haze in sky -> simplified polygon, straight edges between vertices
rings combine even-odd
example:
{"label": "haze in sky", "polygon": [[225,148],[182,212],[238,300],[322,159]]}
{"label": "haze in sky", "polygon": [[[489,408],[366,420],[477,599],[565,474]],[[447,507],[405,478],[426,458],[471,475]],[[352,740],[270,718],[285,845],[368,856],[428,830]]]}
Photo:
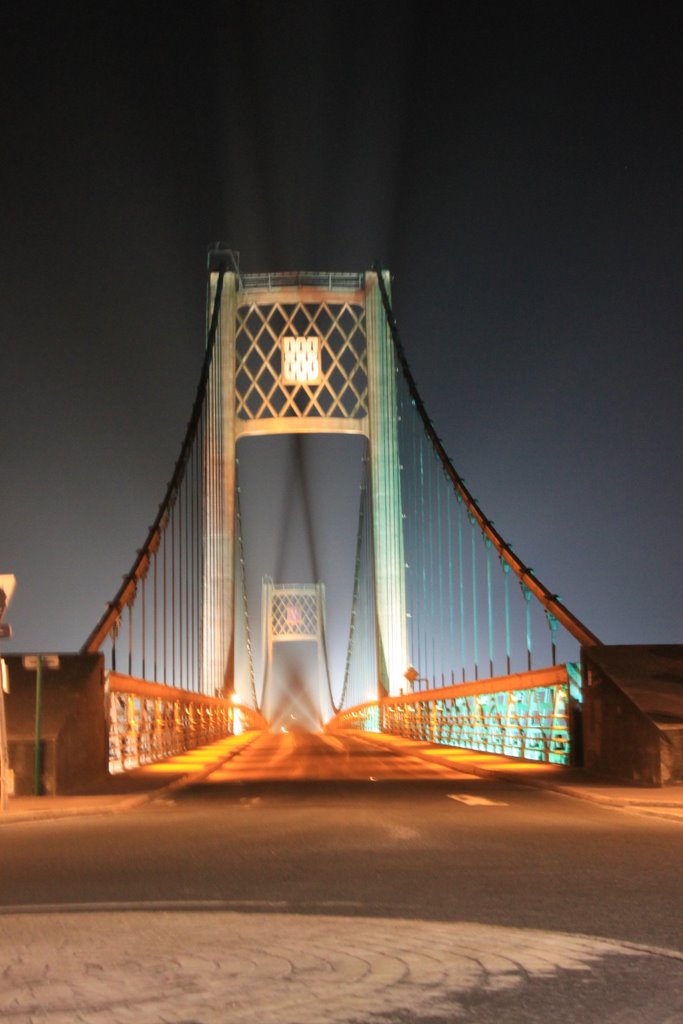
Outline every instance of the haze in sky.
{"label": "haze in sky", "polygon": [[189,416],[205,344],[206,250],[218,238],[240,251],[243,271],[368,270],[377,257],[393,272],[393,301],[405,349],[436,430],[481,507],[534,571],[605,642],[680,642],[683,637],[681,258],[681,15],[672,5],[536,2],[435,4],[253,1],[168,7],[159,3],[5,4],[0,15],[2,98],[0,317],[2,400],[0,572],[15,572],[19,585],[7,616],[16,633],[4,650],[77,650],[130,566],[165,491]]}

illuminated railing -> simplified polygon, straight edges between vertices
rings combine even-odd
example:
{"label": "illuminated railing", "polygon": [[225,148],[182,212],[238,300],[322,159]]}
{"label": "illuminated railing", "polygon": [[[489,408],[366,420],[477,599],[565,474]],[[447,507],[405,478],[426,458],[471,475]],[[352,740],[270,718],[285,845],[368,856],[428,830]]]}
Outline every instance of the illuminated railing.
{"label": "illuminated railing", "polygon": [[109,772],[114,774],[157,761],[246,730],[267,728],[266,722],[257,711],[221,698],[209,697],[176,688],[168,687],[109,671],[107,678],[107,705],[109,721]]}
{"label": "illuminated railing", "polygon": [[572,663],[521,674],[385,698],[342,711],[328,723],[327,729],[357,729],[368,732],[382,732],[421,741],[500,754],[510,757],[559,764],[569,764],[572,760],[573,721],[581,703],[581,679],[578,666]]}

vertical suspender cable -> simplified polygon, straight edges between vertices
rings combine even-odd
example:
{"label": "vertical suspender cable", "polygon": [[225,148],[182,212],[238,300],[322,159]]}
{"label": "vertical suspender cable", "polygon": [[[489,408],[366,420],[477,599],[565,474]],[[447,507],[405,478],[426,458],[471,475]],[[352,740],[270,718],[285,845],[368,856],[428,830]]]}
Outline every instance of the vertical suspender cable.
{"label": "vertical suspender cable", "polygon": [[530,609],[530,605],[532,594],[522,581],[520,581],[520,586],[524,597],[525,603],[526,633],[527,659],[527,667],[530,672],[532,665],[532,645],[531,632]]}
{"label": "vertical suspender cable", "polygon": [[546,610],[546,618],[549,626],[551,637],[551,648],[552,666],[556,665],[557,652],[556,643],[556,635],[558,624],[557,618],[548,610]]}
{"label": "vertical suspender cable", "polygon": [[190,495],[189,490],[188,467],[186,464],[183,483],[184,503],[185,507],[183,521],[184,526],[183,547],[183,556],[184,564],[183,583],[180,600],[184,599],[185,608],[184,623],[184,641],[185,663],[184,679],[186,688],[191,690],[191,682],[189,672],[189,650],[190,646],[189,639],[189,593],[190,589],[189,546],[189,520],[190,516],[189,509]]}
{"label": "vertical suspender cable", "polygon": [[142,641],[141,645],[142,665],[142,678],[146,680],[146,590],[145,586],[146,582],[146,575],[141,578],[141,623]]}
{"label": "vertical suspender cable", "polygon": [[198,429],[199,444],[198,451],[197,498],[197,640],[198,686],[201,693],[206,693],[204,678],[205,664],[204,665],[205,635],[207,616],[207,604],[208,598],[205,580],[206,563],[208,555],[207,548],[207,518],[205,492],[206,468],[207,457],[205,431],[205,419],[208,400],[208,387],[207,395],[199,422]]}
{"label": "vertical suspender cable", "polygon": [[196,643],[197,665],[197,688],[199,692],[205,693],[203,678],[204,669],[203,660],[203,641],[205,606],[204,579],[205,535],[203,496],[204,464],[204,432],[202,415],[199,425],[199,438],[197,476],[196,511],[196,595],[197,629]]}
{"label": "vertical suspender cable", "polygon": [[199,501],[199,493],[202,469],[201,470],[202,448],[199,440],[201,420],[198,427],[195,457],[193,506],[194,521],[193,542],[193,626],[194,632],[193,663],[195,667],[195,689],[201,693],[201,612],[202,602],[200,576],[200,559],[201,555],[200,540],[202,531],[201,514],[201,507]]}
{"label": "vertical suspender cable", "polygon": [[448,487],[446,490],[446,517],[448,568],[449,614],[450,652],[451,672],[450,670],[451,683],[455,683],[455,666],[456,662],[455,645],[454,606],[453,577],[452,531],[451,516],[451,511],[452,491]]}
{"label": "vertical suspender cable", "polygon": [[365,620],[367,624],[364,634],[366,674],[363,680],[364,690],[367,679],[371,681],[373,691],[377,694],[377,671],[376,618],[374,614],[375,601],[373,563],[373,550],[374,538],[371,515],[372,503],[372,483],[368,451],[366,455],[368,462],[366,470],[366,505],[364,551],[365,562],[363,567],[365,578]]}
{"label": "vertical suspender cable", "polygon": [[212,695],[216,692],[217,681],[214,670],[218,660],[218,635],[219,627],[216,603],[216,583],[218,576],[217,551],[217,524],[216,489],[215,481],[216,473],[215,399],[216,359],[211,368],[211,401],[209,409],[209,421],[208,425],[210,441],[209,498],[211,512],[210,527],[210,550],[211,554],[210,577],[210,586],[211,606],[208,624],[210,630],[211,658],[211,666],[210,691]]}
{"label": "vertical suspender cable", "polygon": [[163,682],[167,683],[167,584],[167,536],[169,519],[167,518],[164,524],[163,533],[163,575],[162,579],[163,597]]}
{"label": "vertical suspender cable", "polygon": [[361,580],[363,545],[365,534],[366,501],[367,487],[367,462],[364,466],[360,489],[359,517],[356,546],[354,569],[354,581],[350,625],[343,684],[339,705],[340,709],[344,706],[351,677],[353,659],[358,657],[357,649],[359,638],[357,634],[359,599],[361,592]]}
{"label": "vertical suspender cable", "polygon": [[211,449],[210,492],[211,514],[211,615],[209,623],[212,653],[210,686],[212,695],[216,692],[217,682],[215,667],[218,662],[219,623],[217,605],[217,587],[216,582],[218,578],[217,505],[216,470],[217,457],[216,450],[215,421],[215,382],[216,366],[215,361],[212,366],[210,420],[209,424]]}
{"label": "vertical suspender cable", "polygon": [[206,437],[205,444],[207,450],[204,489],[205,516],[207,525],[205,569],[205,583],[208,606],[205,610],[205,619],[206,641],[204,646],[209,660],[205,666],[206,676],[205,684],[207,693],[214,693],[213,685],[214,643],[215,645],[214,608],[215,574],[215,511],[213,505],[213,485],[214,463],[212,418],[213,414],[213,385],[214,365],[212,361],[207,395],[208,399],[206,415],[205,430]]}
{"label": "vertical suspender cable", "polygon": [[200,460],[198,476],[197,514],[198,532],[197,580],[198,594],[198,649],[199,689],[204,694],[208,693],[205,680],[204,645],[204,632],[206,628],[207,614],[207,594],[205,584],[205,568],[207,556],[207,544],[205,486],[206,441],[205,430],[206,403],[199,423],[200,447]]}
{"label": "vertical suspender cable", "polygon": [[202,531],[198,498],[201,475],[201,465],[202,449],[199,441],[200,423],[198,429],[194,457],[193,516],[193,590],[192,594],[193,636],[193,654],[192,658],[195,676],[195,688],[196,692],[201,692],[200,620],[201,612],[201,597],[199,571],[199,562],[200,556],[199,539]]}
{"label": "vertical suspender cable", "polygon": [[507,674],[509,675],[511,671],[511,651],[510,628],[509,603],[509,577],[511,569],[508,563],[500,557],[504,575],[504,591],[505,613],[505,629]]}
{"label": "vertical suspender cable", "polygon": [[414,499],[413,504],[413,528],[412,533],[413,543],[412,558],[414,565],[412,576],[413,584],[413,602],[412,613],[415,619],[414,634],[414,666],[421,675],[423,671],[421,657],[421,633],[422,613],[421,598],[420,525],[419,517],[421,494],[421,488],[419,484],[419,458],[418,454],[419,444],[419,433],[413,428],[412,433],[412,486]]}
{"label": "vertical suspender cable", "polygon": [[158,630],[157,620],[158,608],[158,582],[157,563],[158,547],[156,547],[153,553],[153,678],[156,683],[158,680],[157,652],[158,636],[157,638]]}
{"label": "vertical suspender cable", "polygon": [[176,660],[175,632],[176,620],[175,610],[176,600],[176,593],[175,586],[176,582],[175,559],[175,504],[171,509],[170,525],[171,537],[171,671],[172,685],[177,687]]}
{"label": "vertical suspender cable", "polygon": [[196,465],[196,439],[190,457],[189,490],[190,494],[189,499],[190,506],[188,554],[189,560],[188,576],[189,584],[189,609],[188,618],[190,623],[189,634],[189,663],[191,675],[188,680],[189,688],[196,691],[195,623],[195,529]]}
{"label": "vertical suspender cable", "polygon": [[460,608],[462,680],[464,683],[466,679],[466,657],[465,634],[465,607],[464,584],[463,543],[463,502],[461,497],[458,493],[457,497],[458,503],[458,539],[459,561],[459,586]]}
{"label": "vertical suspender cable", "polygon": [[444,685],[444,627],[443,604],[444,593],[443,592],[443,555],[442,532],[442,511],[441,504],[442,500],[440,483],[441,477],[440,466],[435,466],[436,478],[437,525],[437,557],[439,580],[439,652],[441,671],[441,685]]}
{"label": "vertical suspender cable", "polygon": [[[217,352],[216,394],[215,413],[215,426],[218,474],[216,483],[217,487],[219,535],[220,539],[218,579],[222,581],[226,579],[225,522],[224,489],[222,452],[223,448],[221,407],[222,357],[221,347],[219,345]],[[221,585],[219,600],[220,640],[218,669],[220,673],[217,680],[217,688],[222,694],[225,680],[225,672],[227,659],[226,636],[229,627],[225,617],[225,606],[223,598],[223,586]],[[230,529],[234,528],[234,524],[229,524]]]}
{"label": "vertical suspender cable", "polygon": [[472,580],[472,617],[473,639],[474,665],[474,670],[475,680],[478,680],[478,651],[477,606],[476,567],[476,549],[475,526],[476,521],[473,515],[469,515],[471,527],[471,558]]}
{"label": "vertical suspender cable", "polygon": [[428,540],[429,562],[430,621],[431,643],[432,686],[436,686],[436,663],[435,622],[434,568],[433,517],[432,508],[433,504],[432,485],[432,477],[433,461],[432,452],[428,450],[427,465],[428,515]]}
{"label": "vertical suspender cable", "polygon": [[489,661],[490,677],[493,677],[493,622],[492,601],[491,578],[491,551],[492,543],[489,538],[483,535],[486,550],[487,566],[487,601],[488,623],[488,639]]}
{"label": "vertical suspender cable", "polygon": [[185,679],[187,688],[192,689],[192,679],[190,672],[191,631],[190,604],[190,597],[192,581],[190,529],[192,506],[191,464],[189,461],[186,465],[184,482],[185,498],[185,587],[185,643],[186,665]]}
{"label": "vertical suspender cable", "polygon": [[240,566],[240,582],[242,591],[243,613],[244,617],[245,639],[252,703],[254,708],[258,708],[253,661],[253,650],[251,640],[250,622],[249,617],[246,569],[242,528],[240,496],[240,489],[236,482],[235,492],[237,535],[239,548],[238,555]]}
{"label": "vertical suspender cable", "polygon": [[132,643],[133,625],[132,618],[133,600],[128,601],[128,675],[132,677]]}
{"label": "vertical suspender cable", "polygon": [[425,482],[424,459],[421,435],[419,439],[420,463],[420,509],[421,563],[422,587],[422,621],[423,627],[422,631],[421,644],[424,654],[424,667],[419,666],[425,677],[428,678],[428,649],[426,625],[428,620],[426,568],[426,534],[425,511]]}
{"label": "vertical suspender cable", "polygon": [[[218,409],[219,393],[218,389],[220,354],[218,349],[214,361],[212,416],[212,430],[214,457],[213,490],[214,522],[214,548],[215,580],[221,580],[222,550],[222,544],[220,510],[220,473],[219,456]],[[217,693],[221,684],[219,672],[222,659],[222,639],[223,621],[220,590],[214,585],[214,598],[215,606],[212,621],[216,628],[215,645],[214,676],[212,680],[213,694]]]}
{"label": "vertical suspender cable", "polygon": [[183,554],[183,496],[184,488],[180,486],[177,503],[178,513],[177,527],[178,533],[178,646],[179,650],[178,665],[178,675],[180,688],[183,688],[184,681],[183,670],[184,649],[183,644]]}

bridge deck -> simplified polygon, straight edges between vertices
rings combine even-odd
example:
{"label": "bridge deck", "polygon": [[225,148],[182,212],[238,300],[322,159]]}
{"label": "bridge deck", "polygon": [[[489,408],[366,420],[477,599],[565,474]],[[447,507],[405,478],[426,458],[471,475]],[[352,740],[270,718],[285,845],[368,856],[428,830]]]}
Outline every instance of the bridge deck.
{"label": "bridge deck", "polygon": [[232,787],[267,788],[269,782],[276,786],[288,784],[294,793],[298,784],[332,786],[347,784],[373,786],[384,783],[416,785],[439,783],[457,785],[459,781],[481,776],[550,789],[572,796],[612,806],[641,808],[680,820],[683,812],[683,795],[670,786],[658,789],[615,785],[585,773],[582,769],[519,760],[489,753],[441,746],[383,734],[340,734],[333,737],[298,733],[278,734],[251,732],[216,742],[157,763],[112,776],[85,795],[46,797],[10,797],[8,812],[0,816],[0,823],[131,810],[162,793],[172,797],[173,787],[210,792]]}
{"label": "bridge deck", "polygon": [[287,732],[250,734],[221,741],[152,765],[139,768],[128,774],[136,779],[158,782],[160,775],[170,782],[184,778],[207,784],[270,781],[280,782],[335,781],[376,782],[407,780],[429,780],[453,778],[454,772],[469,774],[472,766],[476,771],[507,770],[521,777],[533,773],[553,777],[563,770],[558,766],[526,762],[500,756],[421,743],[393,736],[354,733],[314,734],[296,730]]}

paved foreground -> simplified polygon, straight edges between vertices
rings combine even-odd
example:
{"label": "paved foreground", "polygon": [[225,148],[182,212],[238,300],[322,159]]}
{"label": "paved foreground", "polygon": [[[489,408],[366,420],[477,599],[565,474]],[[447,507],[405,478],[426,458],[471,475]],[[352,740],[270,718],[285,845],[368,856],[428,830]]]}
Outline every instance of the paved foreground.
{"label": "paved foreground", "polygon": [[388,1024],[393,1021],[418,1024],[521,1024],[525,1022],[619,1022],[623,1024],[679,1024],[683,1017],[683,956],[622,943],[570,935],[469,924],[320,916],[313,918],[217,912],[149,913],[100,913],[8,916],[2,920],[0,1016],[17,1024],[73,1024],[253,1024]]}

